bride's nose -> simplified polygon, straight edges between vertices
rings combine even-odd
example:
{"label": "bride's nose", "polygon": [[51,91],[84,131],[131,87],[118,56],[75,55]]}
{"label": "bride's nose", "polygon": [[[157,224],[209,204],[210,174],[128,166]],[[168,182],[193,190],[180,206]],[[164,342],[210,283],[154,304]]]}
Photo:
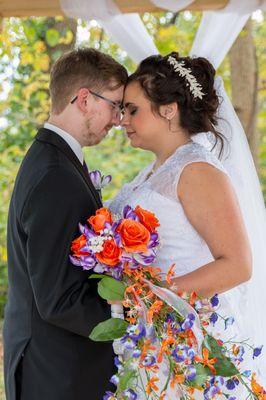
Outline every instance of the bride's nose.
{"label": "bride's nose", "polygon": [[128,126],[129,124],[129,119],[127,113],[124,113],[124,114],[120,122],[120,125],[124,127]]}

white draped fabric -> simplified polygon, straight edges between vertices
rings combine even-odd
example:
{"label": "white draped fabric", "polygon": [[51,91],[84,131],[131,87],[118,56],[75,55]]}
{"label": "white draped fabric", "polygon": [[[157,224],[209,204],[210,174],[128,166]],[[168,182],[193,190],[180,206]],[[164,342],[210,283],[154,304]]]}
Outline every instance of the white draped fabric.
{"label": "white draped fabric", "polygon": [[[243,310],[245,314],[247,333],[252,326],[255,333],[256,344],[263,344],[266,351],[266,323],[265,312],[261,315],[266,303],[266,291],[264,286],[266,281],[266,213],[258,178],[243,129],[219,78],[216,82],[216,88],[223,99],[219,113],[224,120],[229,121],[229,125],[221,119],[218,128],[230,141],[230,152],[223,158],[223,163],[230,174],[237,193],[248,231],[254,255],[254,269],[252,281],[240,288],[241,296],[237,297],[239,301],[243,301]],[[78,0],[74,2],[70,0],[61,0],[62,8],[67,15],[87,19],[97,19],[118,44],[127,51],[130,56],[137,62],[150,55],[158,52],[142,22],[137,14],[128,15],[122,15],[111,0]],[[203,56],[210,60],[217,69],[250,16],[256,9],[266,9],[266,0],[230,0],[228,4],[224,9],[213,12],[204,12],[201,23],[191,50],[191,56]],[[156,6],[176,12],[193,3],[193,1],[179,0],[151,0]],[[261,381],[266,386],[266,361],[261,366],[262,377]],[[207,135],[199,138],[208,144]]]}
{"label": "white draped fabric", "polygon": [[67,16],[87,20],[96,19],[99,23],[116,43],[127,52],[136,63],[138,63],[149,54],[156,54],[158,51],[144,25],[139,15],[137,14],[122,14],[115,4],[112,0],[74,0],[60,0],[62,9]]}

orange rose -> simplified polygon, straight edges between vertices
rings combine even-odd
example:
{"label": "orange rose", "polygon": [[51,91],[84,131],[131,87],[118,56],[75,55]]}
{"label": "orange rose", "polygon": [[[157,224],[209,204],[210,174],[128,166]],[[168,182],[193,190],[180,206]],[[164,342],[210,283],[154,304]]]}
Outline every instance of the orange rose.
{"label": "orange rose", "polygon": [[150,238],[150,232],[140,222],[132,220],[125,219],[121,223],[117,229],[121,236],[122,242],[126,251],[130,253],[131,252],[147,252],[147,246],[149,242]]}
{"label": "orange rose", "polygon": [[97,210],[95,215],[90,217],[88,220],[87,220],[92,227],[95,232],[98,233],[102,230],[104,229],[105,222],[112,223],[112,218],[111,213],[104,207]]}
{"label": "orange rose", "polygon": [[97,253],[96,254],[97,259],[102,263],[107,265],[112,266],[116,265],[120,260],[121,254],[122,254],[122,250],[118,247],[113,239],[109,240],[106,240],[103,245],[103,249],[101,252]]}
{"label": "orange rose", "polygon": [[153,231],[160,225],[158,220],[153,213],[144,209],[139,206],[137,206],[134,211],[136,211],[135,212],[139,218],[140,222],[151,232]]}
{"label": "orange rose", "polygon": [[74,254],[74,256],[78,257],[81,255],[86,255],[90,253],[86,252],[83,252],[79,250],[84,247],[86,244],[86,236],[82,234],[82,235],[77,238],[76,239],[72,241],[71,250]]}

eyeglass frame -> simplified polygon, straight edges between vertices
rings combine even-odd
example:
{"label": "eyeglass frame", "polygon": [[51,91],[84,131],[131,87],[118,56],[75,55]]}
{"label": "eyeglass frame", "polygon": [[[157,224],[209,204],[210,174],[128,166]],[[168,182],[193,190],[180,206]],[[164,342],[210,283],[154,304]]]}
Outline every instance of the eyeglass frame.
{"label": "eyeglass frame", "polygon": [[[122,103],[118,104],[118,103],[99,94],[89,89],[88,89],[91,94],[107,102],[115,108],[118,109],[122,116],[124,108]],[[78,96],[77,94],[70,102],[72,104],[77,100]]]}

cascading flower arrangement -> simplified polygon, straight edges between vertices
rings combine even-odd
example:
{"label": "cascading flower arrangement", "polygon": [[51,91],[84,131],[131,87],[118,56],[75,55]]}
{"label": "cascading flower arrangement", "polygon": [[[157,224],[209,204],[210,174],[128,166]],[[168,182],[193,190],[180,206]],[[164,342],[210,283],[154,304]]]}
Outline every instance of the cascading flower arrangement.
{"label": "cascading flower arrangement", "polygon": [[[256,380],[256,376],[252,371],[241,368],[245,352],[249,352],[251,357],[256,358],[262,353],[262,347],[253,347],[246,341],[240,342],[222,340],[223,332],[219,332],[219,340],[209,333],[207,328],[224,321],[224,329],[228,329],[234,322],[233,318],[221,316],[219,312],[219,298],[216,294],[210,299],[201,299],[195,294],[175,293],[164,286],[171,286],[175,266],[172,265],[165,277],[159,268],[150,265],[156,260],[156,251],[160,244],[158,232],[159,221],[153,213],[138,206],[133,209],[126,205],[121,217],[115,216],[105,207],[97,210],[95,215],[90,217],[85,225],[79,225],[81,235],[72,242],[70,259],[74,265],[95,273],[90,274],[89,279],[99,279],[98,292],[101,297],[110,301],[121,301],[126,308],[126,320],[111,318],[97,325],[90,334],[90,339],[97,341],[115,340],[120,353],[114,360],[119,371],[110,379],[116,387],[115,392],[107,392],[102,400],[135,400],[139,398],[163,400],[167,398],[167,391],[171,390],[177,398],[184,400],[193,400],[195,395],[200,391],[204,400],[226,399],[231,400],[238,400],[237,393],[239,385],[243,385],[246,389],[248,399],[266,400],[266,391]],[[164,369],[164,374],[159,373]]]}

